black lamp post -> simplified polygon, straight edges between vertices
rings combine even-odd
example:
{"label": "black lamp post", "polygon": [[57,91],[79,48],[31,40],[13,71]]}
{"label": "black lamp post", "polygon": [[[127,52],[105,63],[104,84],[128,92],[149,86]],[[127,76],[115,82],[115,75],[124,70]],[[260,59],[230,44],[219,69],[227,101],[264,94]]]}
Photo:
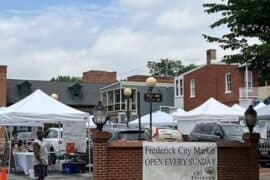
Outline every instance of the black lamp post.
{"label": "black lamp post", "polygon": [[96,124],[97,128],[98,131],[102,131],[103,126],[106,124],[107,118],[107,112],[103,105],[102,105],[101,101],[99,101],[97,106],[94,108],[93,113],[93,117],[94,115],[93,120],[94,124]]}
{"label": "black lamp post", "polygon": [[[152,91],[155,86],[156,86],[157,81],[154,77],[150,77],[146,79],[146,84],[148,87],[148,92],[152,98],[152,95],[153,97]],[[149,138],[152,139],[152,101],[151,99],[149,103],[150,105],[150,117],[149,132]]]}
{"label": "black lamp post", "polygon": [[252,134],[253,130],[257,123],[258,122],[257,117],[257,112],[254,110],[252,105],[251,104],[245,112],[245,122],[247,126],[249,129],[250,134]]}
{"label": "black lamp post", "polygon": [[129,127],[128,122],[129,124],[130,118],[130,99],[132,92],[133,91],[129,88],[124,88],[124,94],[127,99],[127,105],[126,114],[127,120],[126,124],[127,122],[127,127]]}

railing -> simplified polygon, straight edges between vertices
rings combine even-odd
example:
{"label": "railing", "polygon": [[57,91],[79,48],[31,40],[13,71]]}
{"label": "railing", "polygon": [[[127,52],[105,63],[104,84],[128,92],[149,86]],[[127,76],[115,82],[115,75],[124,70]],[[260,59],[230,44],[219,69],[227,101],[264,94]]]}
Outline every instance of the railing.
{"label": "railing", "polygon": [[239,98],[242,99],[251,99],[258,98],[258,91],[257,87],[245,88],[247,87],[240,87],[239,90]]}

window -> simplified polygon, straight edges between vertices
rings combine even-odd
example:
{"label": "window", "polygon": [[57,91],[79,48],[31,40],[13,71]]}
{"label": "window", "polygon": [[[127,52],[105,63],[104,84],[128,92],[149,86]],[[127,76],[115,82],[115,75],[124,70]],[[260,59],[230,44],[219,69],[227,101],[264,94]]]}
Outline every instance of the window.
{"label": "window", "polygon": [[120,89],[116,89],[118,90],[115,90],[115,111],[119,111],[120,109]]}
{"label": "window", "polygon": [[195,97],[195,79],[192,79],[190,82],[190,97]]}
{"label": "window", "polygon": [[180,96],[183,96],[183,81],[184,80],[180,79]]}
{"label": "window", "polygon": [[[124,96],[124,89],[116,89],[114,90],[110,90],[106,92],[102,92],[102,94],[101,95],[103,104],[106,106],[108,111],[110,112],[121,111],[125,111],[126,109],[127,101],[125,97]],[[130,110],[135,111],[137,110],[137,91],[136,89],[132,89],[132,93],[130,97]]]}
{"label": "window", "polygon": [[178,79],[176,80],[175,81],[175,95],[176,97],[181,96],[183,96],[183,79]]}
{"label": "window", "polygon": [[248,71],[248,79],[246,80],[246,77],[245,75],[245,80],[246,82],[247,81],[248,85],[248,89],[251,89],[253,86],[253,76],[251,71]]}
{"label": "window", "polygon": [[226,73],[225,76],[225,93],[231,93],[232,88],[232,84],[231,73]]}
{"label": "window", "polygon": [[72,85],[68,87],[70,94],[73,99],[77,99],[75,98],[79,99],[82,98],[82,85],[81,85],[77,83],[73,84]]}
{"label": "window", "polygon": [[58,138],[58,132],[54,130],[49,130],[49,132],[48,130],[44,136],[44,138]]}
{"label": "window", "polygon": [[19,89],[19,94],[21,98],[28,96],[30,93],[31,95],[32,90],[31,89],[32,84],[27,81],[25,81],[22,83],[17,85],[18,91]]}
{"label": "window", "polygon": [[114,111],[114,91],[109,91],[108,94],[108,111]]}
{"label": "window", "polygon": [[177,79],[175,85],[175,90],[176,94],[174,95],[179,96],[179,81]]}

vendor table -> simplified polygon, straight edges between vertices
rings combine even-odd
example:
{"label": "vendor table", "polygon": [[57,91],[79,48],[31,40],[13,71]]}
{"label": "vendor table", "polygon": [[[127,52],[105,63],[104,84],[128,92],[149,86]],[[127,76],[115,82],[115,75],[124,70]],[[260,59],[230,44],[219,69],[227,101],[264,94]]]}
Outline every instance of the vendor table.
{"label": "vendor table", "polygon": [[33,159],[34,155],[33,152],[16,152],[14,155],[14,159],[15,167],[16,171],[22,171],[22,169],[27,176],[29,174],[29,170],[33,170]]}

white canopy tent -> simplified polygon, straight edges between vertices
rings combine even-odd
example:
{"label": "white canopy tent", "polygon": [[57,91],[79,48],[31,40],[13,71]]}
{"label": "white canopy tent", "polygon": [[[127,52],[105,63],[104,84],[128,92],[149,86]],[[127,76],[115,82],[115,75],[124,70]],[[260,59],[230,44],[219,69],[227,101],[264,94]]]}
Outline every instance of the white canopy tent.
{"label": "white canopy tent", "polygon": [[255,106],[254,108],[256,111],[266,106],[261,100],[260,103]]}
{"label": "white canopy tent", "polygon": [[56,123],[73,122],[77,122],[84,123],[89,120],[89,114],[75,109],[68,106],[54,99],[46,94],[42,91],[38,89],[34,92],[25,98],[10,106],[6,108],[2,111],[0,111],[0,125],[9,126],[41,126],[45,123]]}
{"label": "white canopy tent", "polygon": [[265,138],[266,140],[268,133],[269,131],[270,133],[270,105],[265,105],[265,106],[260,108],[255,111],[257,111],[257,115],[258,123],[255,127],[254,130],[254,132],[256,132],[260,133],[261,138]]}
{"label": "white canopy tent", "polygon": [[92,118],[93,120],[93,115],[90,115],[89,117],[89,121],[86,122],[86,128],[95,128],[96,126],[93,121]]}
{"label": "white canopy tent", "polygon": [[0,124],[5,125],[16,125],[27,122],[30,123],[32,122],[32,125],[40,125],[40,123],[55,123],[68,121],[77,122],[82,121],[87,121],[89,117],[88,113],[77,110],[66,105],[52,98],[42,91],[38,89],[27,97],[8,107],[4,110],[0,112]]}
{"label": "white canopy tent", "polygon": [[246,110],[246,109],[242,107],[238,104],[237,103],[235,104],[230,108],[232,108],[238,111],[244,115],[244,113]]}
{"label": "white canopy tent", "polygon": [[263,119],[268,120],[270,120],[270,105],[265,105],[265,106],[257,110],[256,109],[257,113],[258,119],[263,120]]}
{"label": "white canopy tent", "polygon": [[179,114],[183,114],[187,112],[185,111],[181,108],[178,108],[176,111],[171,114],[172,115],[174,116],[175,114],[177,116]]}
{"label": "white canopy tent", "polygon": [[175,115],[173,116],[174,120],[178,122],[178,128],[182,133],[186,135],[190,134],[190,133],[197,123],[208,122],[235,122],[239,123],[239,116],[241,116],[241,113],[219,102],[213,98],[209,98],[208,100],[198,107],[188,112],[181,114]]}
{"label": "white canopy tent", "polygon": [[[170,114],[161,111],[157,111],[153,113],[152,114],[152,126],[155,127],[173,127],[177,125],[173,120],[173,116]],[[148,114],[146,115],[141,117],[141,126],[144,127],[149,127],[150,119],[150,115]],[[132,120],[129,124],[130,127],[138,127],[139,125],[139,119]]]}

